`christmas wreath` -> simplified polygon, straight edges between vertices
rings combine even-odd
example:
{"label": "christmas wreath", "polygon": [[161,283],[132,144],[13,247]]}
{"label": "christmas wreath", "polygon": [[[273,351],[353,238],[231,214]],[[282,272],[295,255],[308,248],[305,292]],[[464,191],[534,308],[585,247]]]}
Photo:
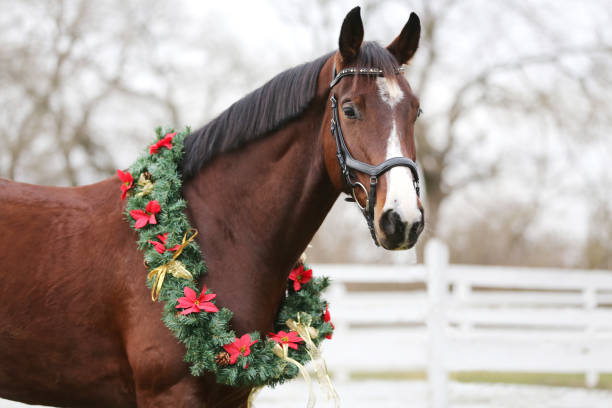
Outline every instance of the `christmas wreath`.
{"label": "christmas wreath", "polygon": [[327,277],[313,278],[311,270],[303,263],[298,263],[289,276],[286,295],[276,320],[275,332],[263,337],[256,331],[238,336],[230,327],[232,312],[226,308],[219,309],[215,304],[215,293],[204,285],[200,290],[197,286],[199,278],[208,271],[200,250],[194,239],[198,232],[191,227],[184,211],[187,204],[181,195],[182,180],[179,168],[183,155],[183,140],[189,133],[189,128],[182,132],[165,131],[158,127],[156,142],[125,172],[117,170],[121,184],[121,200],[127,198],[125,214],[130,224],[138,233],[138,246],[144,253],[145,262],[149,270],[147,282],[152,291],[152,300],[164,302],[162,321],[186,348],[185,360],[190,364],[191,373],[196,376],[209,372],[215,374],[218,383],[234,386],[251,386],[276,385],[297,376],[300,372],[307,377],[302,365],[313,360],[316,372],[328,380],[318,347],[323,338],[331,338],[333,329],[326,303],[321,297],[321,293],[328,285]]}

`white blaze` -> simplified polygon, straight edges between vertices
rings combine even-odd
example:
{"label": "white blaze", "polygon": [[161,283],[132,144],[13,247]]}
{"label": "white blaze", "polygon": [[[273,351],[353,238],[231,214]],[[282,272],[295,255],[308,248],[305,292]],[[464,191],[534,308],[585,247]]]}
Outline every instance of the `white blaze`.
{"label": "white blaze", "polygon": [[385,77],[378,77],[377,80],[378,92],[382,100],[386,103],[393,109],[397,103],[401,101],[404,95],[398,83],[394,78],[392,79]]}
{"label": "white blaze", "polygon": [[[414,223],[420,221],[422,216],[420,211],[417,206],[417,198],[416,191],[414,187],[412,174],[409,168],[401,166],[393,168],[386,173],[387,189],[385,203],[382,214],[388,210],[393,210],[401,217],[402,221],[408,223],[408,229]],[[404,94],[395,78],[377,77],[378,92],[382,100],[393,109],[397,103],[403,99]],[[387,145],[386,159],[404,156],[401,147],[400,139],[401,135],[398,133],[394,113],[392,127],[388,140]]]}
{"label": "white blaze", "polygon": [[[412,174],[409,168],[401,166],[393,168],[386,173],[387,181],[387,188],[385,202],[383,209],[383,213],[389,210],[393,210],[401,217],[402,221],[408,223],[408,228],[415,222],[421,221],[421,213],[417,206],[417,197],[413,182]],[[400,141],[400,136],[397,131],[395,119],[388,139],[387,148],[386,159],[397,157],[403,157]]]}

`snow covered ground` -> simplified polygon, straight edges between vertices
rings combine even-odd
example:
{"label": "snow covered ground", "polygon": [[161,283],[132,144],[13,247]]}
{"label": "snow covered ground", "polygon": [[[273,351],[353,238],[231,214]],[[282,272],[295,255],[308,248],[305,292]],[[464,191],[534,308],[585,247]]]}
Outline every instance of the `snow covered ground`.
{"label": "snow covered ground", "polygon": [[[581,388],[553,387],[526,385],[492,384],[479,384],[450,382],[449,408],[612,408],[612,391],[592,390]],[[360,408],[382,407],[387,408],[425,408],[430,406],[428,396],[427,383],[422,381],[355,381],[344,384],[335,385],[341,398],[341,407]],[[302,381],[294,381],[274,389],[264,389],[255,399],[255,408],[302,408],[306,406],[307,388]],[[332,403],[325,400],[318,394],[317,408],[333,407]]]}
{"label": "snow covered ground", "polygon": [[[528,385],[488,384],[479,384],[450,382],[449,408],[612,408],[612,391],[592,390],[582,388],[552,387]],[[429,408],[427,383],[423,381],[354,381],[343,384],[336,384],[343,408]],[[254,408],[305,408],[308,390],[302,381],[297,380],[274,389],[264,389],[256,396]],[[334,405],[321,396],[317,384],[314,385],[318,398],[316,408],[330,408]],[[24,408],[32,406],[0,399],[0,408]]]}

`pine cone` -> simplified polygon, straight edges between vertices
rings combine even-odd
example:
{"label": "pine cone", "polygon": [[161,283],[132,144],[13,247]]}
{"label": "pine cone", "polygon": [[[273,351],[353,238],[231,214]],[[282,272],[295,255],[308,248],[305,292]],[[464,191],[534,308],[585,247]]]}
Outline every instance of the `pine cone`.
{"label": "pine cone", "polygon": [[225,367],[229,365],[230,361],[230,356],[228,352],[222,351],[217,354],[215,358],[216,364],[221,367]]}
{"label": "pine cone", "polygon": [[152,180],[152,176],[150,172],[146,171],[142,173],[145,179],[148,180]]}

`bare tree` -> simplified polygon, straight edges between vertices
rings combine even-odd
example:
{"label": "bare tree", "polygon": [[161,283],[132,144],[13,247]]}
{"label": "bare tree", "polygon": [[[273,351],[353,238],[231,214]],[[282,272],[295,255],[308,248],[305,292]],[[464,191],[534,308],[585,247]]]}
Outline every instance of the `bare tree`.
{"label": "bare tree", "polygon": [[[511,170],[513,177],[524,177],[522,193],[536,196],[541,189],[554,188],[551,184],[534,186],[528,181],[538,179],[545,183],[541,173],[520,170],[548,158],[549,151],[532,151],[525,154],[525,149],[496,152],[496,160],[488,160],[478,151],[492,138],[520,132],[533,132],[532,138],[542,137],[549,132],[556,135],[556,143],[566,151],[575,149],[575,139],[585,142],[583,129],[602,112],[593,94],[602,81],[609,82],[597,98],[610,98],[609,78],[591,74],[602,64],[609,67],[612,62],[611,45],[596,37],[571,44],[577,34],[572,32],[580,24],[574,24],[571,11],[555,15],[560,7],[548,4],[555,18],[545,17],[543,12],[531,4],[509,2],[490,4],[484,9],[476,10],[475,5],[455,2],[423,2],[423,44],[425,49],[418,64],[420,73],[414,77],[418,92],[425,100],[425,110],[430,103],[433,90],[440,78],[435,73],[445,69],[450,73],[444,53],[450,51],[456,65],[469,64],[469,68],[455,74],[455,82],[447,96],[448,102],[418,124],[418,150],[427,192],[428,223],[433,234],[440,233],[441,208],[448,198],[484,181],[499,178],[501,172]],[[465,52],[458,55],[449,49],[458,43],[462,27],[449,28],[454,20],[477,25],[482,41],[474,41],[474,47],[465,47]],[[586,11],[590,16],[607,12],[604,3],[590,3]],[[570,60],[587,59],[593,63],[578,70],[568,68]],[[521,27],[527,34],[520,38],[511,30],[504,30],[506,24]],[[565,33],[555,31],[556,19],[565,21]],[[486,117],[489,121],[479,124],[478,118]],[[497,23],[486,25],[486,18]],[[507,50],[506,56],[500,53],[499,48]],[[517,138],[521,144],[528,139]],[[545,208],[534,202],[533,207]],[[487,54],[499,55],[491,59]],[[554,183],[555,176],[548,179]],[[509,148],[516,149],[510,142]]]}
{"label": "bare tree", "polygon": [[[3,42],[0,55],[3,67],[0,79],[3,88],[10,94],[0,98],[0,104],[12,113],[2,117],[0,139],[6,148],[0,173],[12,179],[24,179],[46,183],[76,185],[80,182],[79,172],[88,170],[96,173],[111,174],[115,164],[107,141],[100,137],[104,129],[95,130],[92,124],[100,108],[120,91],[127,91],[127,71],[134,60],[134,50],[143,39],[151,35],[147,19],[154,17],[145,12],[135,13],[135,9],[122,2],[122,7],[113,8],[117,2],[104,4],[84,1],[72,2],[58,0],[49,2],[11,3],[12,13],[7,20],[13,24],[2,25],[2,38],[14,40]],[[177,111],[170,98],[158,98],[158,104],[171,113]],[[109,14],[107,6],[116,11]],[[129,93],[133,95],[138,91],[131,89]]]}
{"label": "bare tree", "polygon": [[0,35],[0,85],[3,91],[0,97],[0,140],[5,148],[0,151],[0,176],[43,184],[76,185],[113,174],[115,168],[126,161],[120,158],[127,149],[133,158],[158,125],[184,126],[190,124],[195,127],[201,125],[229,102],[219,97],[222,93],[239,96],[267,64],[259,64],[260,69],[253,69],[236,42],[222,31],[212,15],[200,17],[205,21],[196,21],[186,8],[178,8],[171,2],[159,0],[150,2],[109,0],[104,2],[54,0],[47,2],[4,2]]}

